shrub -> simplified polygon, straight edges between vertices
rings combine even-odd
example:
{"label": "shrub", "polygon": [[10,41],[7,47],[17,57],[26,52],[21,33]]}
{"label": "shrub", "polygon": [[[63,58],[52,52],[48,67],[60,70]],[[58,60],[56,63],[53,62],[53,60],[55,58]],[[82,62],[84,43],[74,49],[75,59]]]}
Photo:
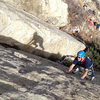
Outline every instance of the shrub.
{"label": "shrub", "polygon": [[98,45],[94,40],[89,46],[88,51],[87,49],[86,56],[87,56],[93,61],[94,65],[95,68],[99,68],[100,70],[100,45]]}

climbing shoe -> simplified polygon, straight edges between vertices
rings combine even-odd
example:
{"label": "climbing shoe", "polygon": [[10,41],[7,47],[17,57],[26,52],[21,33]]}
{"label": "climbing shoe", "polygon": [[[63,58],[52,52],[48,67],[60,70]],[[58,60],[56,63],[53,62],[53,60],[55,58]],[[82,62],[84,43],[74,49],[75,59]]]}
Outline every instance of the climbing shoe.
{"label": "climbing shoe", "polygon": [[92,81],[96,78],[94,77],[95,76],[91,77],[91,81]]}
{"label": "climbing shoe", "polygon": [[74,74],[78,72],[79,70],[79,68],[75,69],[71,72]]}

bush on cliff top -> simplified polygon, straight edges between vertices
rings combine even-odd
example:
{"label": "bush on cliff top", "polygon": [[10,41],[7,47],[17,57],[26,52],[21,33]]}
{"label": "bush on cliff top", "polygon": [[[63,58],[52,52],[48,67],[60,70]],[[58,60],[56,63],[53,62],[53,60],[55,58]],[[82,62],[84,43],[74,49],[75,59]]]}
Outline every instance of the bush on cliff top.
{"label": "bush on cliff top", "polygon": [[95,68],[99,68],[100,70],[100,45],[98,45],[94,40],[90,45],[86,53],[86,56],[91,57],[89,58],[93,61],[94,65]]}

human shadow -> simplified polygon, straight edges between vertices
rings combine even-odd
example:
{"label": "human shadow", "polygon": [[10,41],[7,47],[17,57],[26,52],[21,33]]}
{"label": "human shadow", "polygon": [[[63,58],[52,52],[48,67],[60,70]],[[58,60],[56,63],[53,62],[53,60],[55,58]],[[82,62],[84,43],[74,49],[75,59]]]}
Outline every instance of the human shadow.
{"label": "human shadow", "polygon": [[33,38],[34,42],[32,43],[36,46],[34,47],[38,47],[38,44],[42,49],[43,50],[44,50],[43,43],[43,39],[39,36],[37,32],[35,32]]}
{"label": "human shadow", "polygon": [[[57,60],[61,58],[62,56],[61,57],[60,53],[54,54],[56,53],[51,53],[44,51],[43,42],[42,36],[41,38],[37,33],[37,31],[34,35],[32,40],[27,44],[23,44],[19,42],[18,41],[13,39],[10,37],[8,37],[0,35],[0,44],[7,48],[9,47],[12,48],[16,48],[14,49],[25,51],[31,53],[35,55],[40,56],[44,58],[46,58],[52,60]],[[43,50],[41,50],[35,47],[40,46],[42,49]],[[31,45],[32,44],[36,46],[34,47],[32,46]]]}
{"label": "human shadow", "polygon": [[43,38],[40,37],[42,36],[39,36],[37,32],[35,32],[32,39],[28,44],[28,45],[32,45],[32,43],[35,47],[33,48],[35,48],[39,47],[43,49],[41,50],[44,50],[43,43]]}

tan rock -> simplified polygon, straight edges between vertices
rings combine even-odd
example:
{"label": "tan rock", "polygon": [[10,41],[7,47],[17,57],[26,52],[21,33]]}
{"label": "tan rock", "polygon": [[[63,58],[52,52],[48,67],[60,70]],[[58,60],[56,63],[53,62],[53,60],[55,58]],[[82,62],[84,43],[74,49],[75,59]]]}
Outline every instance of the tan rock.
{"label": "tan rock", "polygon": [[60,27],[58,26],[63,26],[67,24],[68,22],[67,23],[68,15],[68,7],[66,3],[65,3],[61,0],[27,0],[27,3],[26,0],[3,0],[6,2],[12,5],[17,8],[28,12],[38,17],[51,24]]}
{"label": "tan rock", "polygon": [[85,47],[86,46],[69,35],[57,29],[52,27],[46,23],[32,15],[24,12],[19,11],[13,8],[2,2],[0,2],[0,42],[8,44],[12,46],[16,46],[23,50],[42,56],[49,58],[50,56],[51,58],[56,57],[58,58],[64,55],[75,55],[79,50],[83,50]]}

